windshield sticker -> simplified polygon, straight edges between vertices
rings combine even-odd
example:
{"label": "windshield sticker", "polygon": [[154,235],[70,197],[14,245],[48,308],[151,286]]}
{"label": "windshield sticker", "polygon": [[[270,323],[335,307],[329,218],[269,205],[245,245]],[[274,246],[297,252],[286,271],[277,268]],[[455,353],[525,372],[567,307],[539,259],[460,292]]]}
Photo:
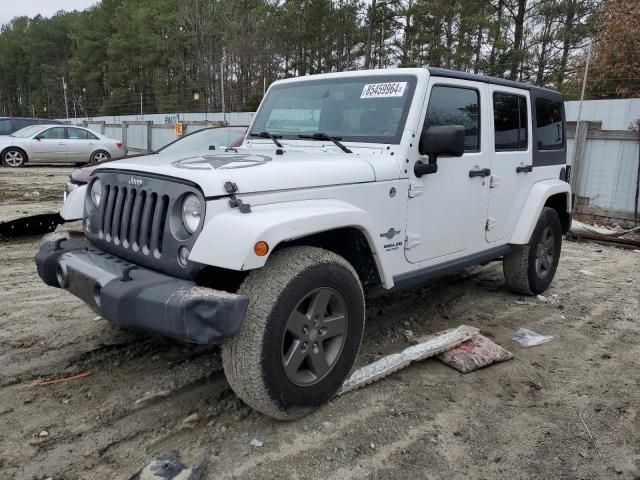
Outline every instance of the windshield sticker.
{"label": "windshield sticker", "polygon": [[360,97],[361,99],[368,98],[399,97],[402,97],[406,88],[407,82],[390,82],[388,83],[365,84]]}
{"label": "windshield sticker", "polygon": [[241,154],[223,154],[221,155],[207,155],[190,157],[175,161],[171,165],[177,168],[197,170],[226,169],[230,169],[247,168],[262,165],[271,161],[271,157],[263,155]]}

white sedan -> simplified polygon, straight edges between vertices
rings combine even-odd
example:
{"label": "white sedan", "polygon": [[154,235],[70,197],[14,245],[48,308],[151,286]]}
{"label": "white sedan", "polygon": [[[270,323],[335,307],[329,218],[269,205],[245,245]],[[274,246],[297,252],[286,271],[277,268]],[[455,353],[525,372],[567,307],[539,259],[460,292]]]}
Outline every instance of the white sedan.
{"label": "white sedan", "polygon": [[123,143],[115,139],[111,139],[86,128],[71,126],[49,125],[33,125],[17,131],[9,136],[0,138],[0,158],[3,165],[9,167],[21,167],[28,163],[42,162],[47,163],[95,163],[109,159],[123,157],[125,153]]}

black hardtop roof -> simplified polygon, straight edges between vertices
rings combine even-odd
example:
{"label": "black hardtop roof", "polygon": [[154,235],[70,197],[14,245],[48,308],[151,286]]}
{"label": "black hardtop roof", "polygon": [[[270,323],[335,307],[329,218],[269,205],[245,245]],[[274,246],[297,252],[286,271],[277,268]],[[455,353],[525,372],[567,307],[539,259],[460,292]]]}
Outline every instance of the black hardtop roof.
{"label": "black hardtop roof", "polygon": [[459,71],[433,67],[426,67],[432,76],[452,78],[486,83],[533,91],[537,92],[546,96],[552,96],[562,98],[561,94],[555,90],[536,86],[524,83],[495,77]]}

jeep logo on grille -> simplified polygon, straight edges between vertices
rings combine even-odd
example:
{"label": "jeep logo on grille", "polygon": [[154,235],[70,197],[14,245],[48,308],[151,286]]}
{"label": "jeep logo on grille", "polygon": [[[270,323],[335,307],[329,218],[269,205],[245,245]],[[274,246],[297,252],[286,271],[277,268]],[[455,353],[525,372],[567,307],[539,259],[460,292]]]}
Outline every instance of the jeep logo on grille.
{"label": "jeep logo on grille", "polygon": [[143,182],[142,179],[141,179],[134,177],[130,177],[128,183],[129,185],[133,186],[138,187],[142,186]]}

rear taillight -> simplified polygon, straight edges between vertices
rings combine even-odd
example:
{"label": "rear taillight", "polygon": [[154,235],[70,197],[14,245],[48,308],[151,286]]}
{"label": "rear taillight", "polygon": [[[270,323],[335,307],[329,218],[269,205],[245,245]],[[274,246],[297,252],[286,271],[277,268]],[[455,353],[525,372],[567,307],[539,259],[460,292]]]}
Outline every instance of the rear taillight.
{"label": "rear taillight", "polygon": [[116,145],[117,148],[121,148],[123,147],[123,143],[119,142],[117,142]]}

